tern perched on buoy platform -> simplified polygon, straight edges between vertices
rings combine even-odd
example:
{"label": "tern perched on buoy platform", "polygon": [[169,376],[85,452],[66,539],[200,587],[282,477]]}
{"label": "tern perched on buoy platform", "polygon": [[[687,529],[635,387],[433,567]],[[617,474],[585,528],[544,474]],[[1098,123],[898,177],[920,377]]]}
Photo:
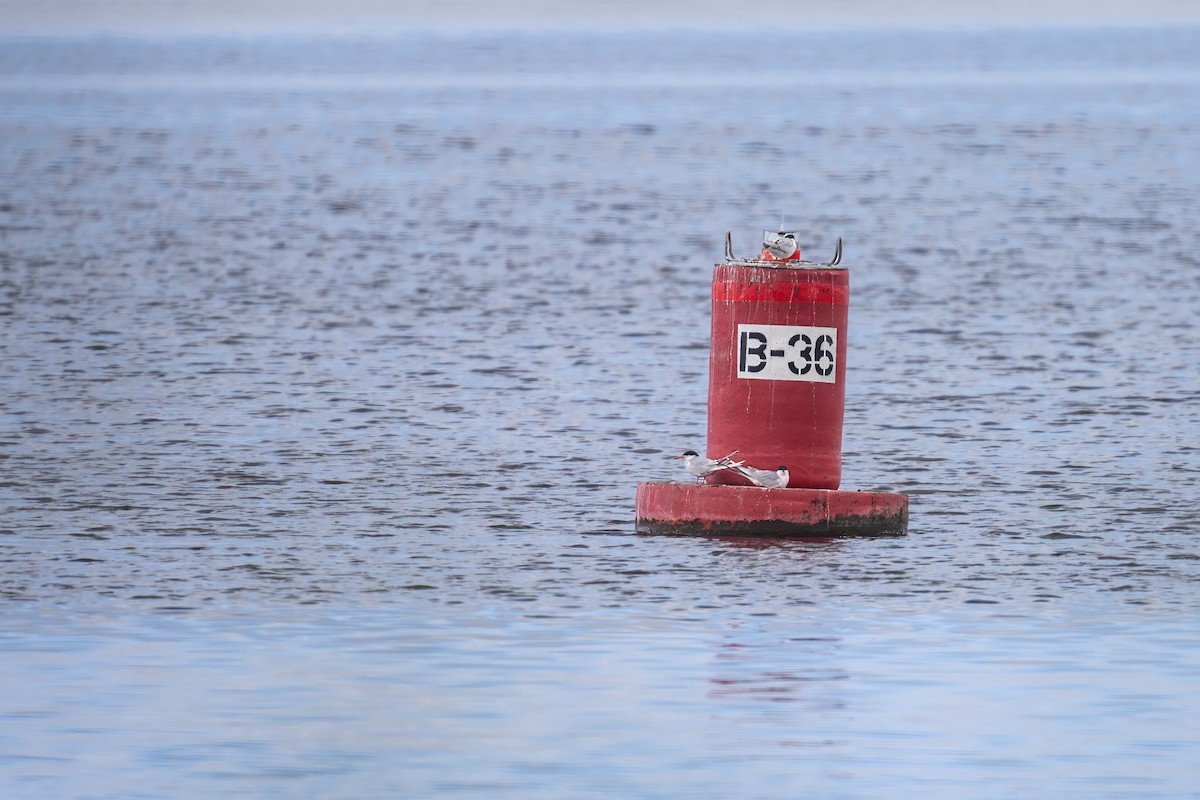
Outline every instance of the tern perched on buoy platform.
{"label": "tern perched on buoy platform", "polygon": [[684,468],[697,479],[697,483],[721,470],[742,468],[744,462],[732,460],[732,456],[736,455],[737,451],[717,459],[708,459],[689,449],[679,456],[673,458],[683,460]]}
{"label": "tern perched on buoy platform", "polygon": [[765,470],[741,465],[735,468],[731,468],[735,473],[744,477],[757,487],[764,488],[787,488],[789,481],[789,469],[785,466],[781,466],[774,470]]}
{"label": "tern perched on buoy platform", "polygon": [[[908,498],[903,494],[841,490],[841,451],[848,344],[849,270],[842,265],[842,240],[838,237],[832,260],[821,264],[802,259],[798,232],[782,229],[764,230],[762,250],[757,258],[741,259],[734,257],[731,232],[725,236],[725,261],[713,267],[708,406],[707,456],[689,450],[681,456],[697,483],[644,482],[637,486],[636,527],[639,532],[652,533],[815,537],[904,535],[908,526]],[[773,471],[749,465],[784,464]]]}

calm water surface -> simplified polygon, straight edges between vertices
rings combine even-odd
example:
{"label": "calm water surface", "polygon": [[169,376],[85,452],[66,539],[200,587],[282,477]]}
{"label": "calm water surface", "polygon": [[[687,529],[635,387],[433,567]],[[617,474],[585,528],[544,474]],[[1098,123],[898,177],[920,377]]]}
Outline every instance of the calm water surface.
{"label": "calm water surface", "polygon": [[[1181,31],[800,35],[788,57],[705,35],[321,39],[6,39],[0,42],[0,707],[0,787],[6,797],[312,796],[1200,797],[1200,336],[1200,30]],[[852,290],[843,487],[909,493],[910,536],[888,541],[777,542],[636,537],[631,524],[638,480],[687,478],[667,456],[704,445],[710,272],[728,228],[741,255],[781,216],[805,233],[804,254],[824,259],[844,236]]]}

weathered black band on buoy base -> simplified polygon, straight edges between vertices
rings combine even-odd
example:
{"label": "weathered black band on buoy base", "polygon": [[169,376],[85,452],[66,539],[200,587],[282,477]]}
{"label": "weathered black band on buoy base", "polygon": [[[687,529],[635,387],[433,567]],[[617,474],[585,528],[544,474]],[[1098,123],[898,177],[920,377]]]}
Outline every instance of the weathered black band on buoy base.
{"label": "weathered black band on buoy base", "polygon": [[645,482],[638,484],[636,499],[636,530],[640,533],[694,535],[816,538],[871,537],[893,537],[906,535],[908,522],[908,496],[901,494],[874,492],[796,488],[776,489],[722,485]]}

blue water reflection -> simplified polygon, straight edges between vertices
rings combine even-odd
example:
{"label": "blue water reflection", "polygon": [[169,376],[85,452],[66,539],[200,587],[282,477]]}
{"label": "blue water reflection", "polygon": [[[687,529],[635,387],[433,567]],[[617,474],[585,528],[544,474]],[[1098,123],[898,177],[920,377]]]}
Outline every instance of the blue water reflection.
{"label": "blue water reflection", "polygon": [[1131,616],[1114,604],[1092,606],[1086,620],[1069,611],[1046,615],[976,606],[951,615],[912,609],[904,616],[846,604],[767,617],[714,611],[706,618],[687,620],[589,611],[561,617],[500,616],[484,608],[429,615],[396,608],[302,614],[281,609],[253,618],[164,617],[134,626],[78,617],[73,627],[31,616],[7,627],[4,685],[23,689],[6,693],[2,746],[11,788],[22,797],[49,786],[57,796],[120,796],[136,785],[145,795],[212,794],[460,794],[590,796],[622,791],[648,796],[783,796],[801,792],[855,796],[889,795],[898,786],[920,786],[935,797],[997,795],[1050,785],[1067,794],[1183,796],[1192,789],[1193,768],[1184,756],[1200,746],[1192,721],[1200,708],[1178,689],[1200,678],[1200,659],[1186,654],[1194,627],[1165,615]]}

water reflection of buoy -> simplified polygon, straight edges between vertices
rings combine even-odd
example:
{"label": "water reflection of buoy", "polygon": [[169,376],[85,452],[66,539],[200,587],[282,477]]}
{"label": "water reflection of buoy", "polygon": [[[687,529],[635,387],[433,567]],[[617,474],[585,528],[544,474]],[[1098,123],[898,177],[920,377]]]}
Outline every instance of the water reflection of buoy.
{"label": "water reflection of buoy", "polygon": [[794,232],[766,232],[760,258],[735,260],[729,235],[726,239],[726,262],[713,268],[707,451],[711,459],[734,453],[741,467],[716,469],[702,478],[706,483],[642,483],[637,487],[637,531],[641,532],[811,536],[897,535],[907,532],[908,498],[902,494],[841,490],[841,446],[845,389],[849,272],[840,266],[841,240],[831,261],[823,264],[800,260]]}

